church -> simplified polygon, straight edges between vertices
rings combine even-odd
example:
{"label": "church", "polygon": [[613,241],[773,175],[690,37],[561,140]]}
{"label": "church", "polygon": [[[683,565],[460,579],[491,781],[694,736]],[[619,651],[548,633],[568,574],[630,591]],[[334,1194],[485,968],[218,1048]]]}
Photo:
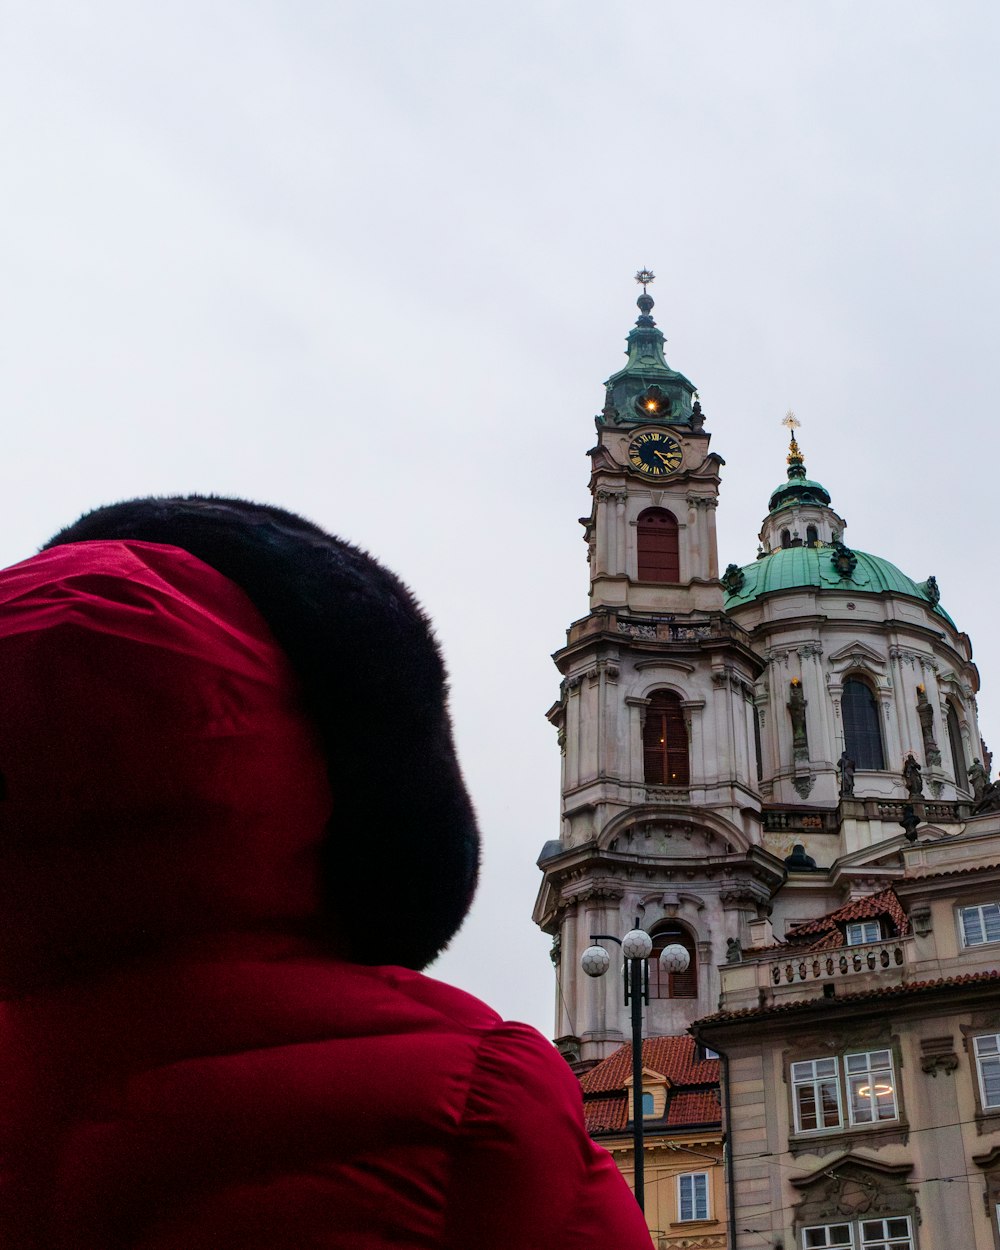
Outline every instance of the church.
{"label": "church", "polygon": [[[535,921],[554,941],[557,1046],[582,1079],[591,1130],[627,1160],[629,1018],[619,975],[587,976],[580,959],[595,937],[643,929],[652,940],[642,1059],[643,1101],[655,1183],[646,1213],[656,1245],[824,1250],[916,1250],[940,1244],[1000,1248],[1000,795],[977,724],[978,675],[969,638],[949,616],[932,573],[913,578],[884,557],[856,548],[830,494],[810,473],[791,413],[786,474],[765,500],[756,561],[720,569],[715,522],[721,466],[694,383],[667,364],[644,269],[638,318],[627,339],[627,362],[609,378],[591,457],[591,511],[582,521],[589,564],[589,613],[571,624],[554,660],[563,680],[549,716],[562,750],[561,829],[542,849]],[[668,945],[688,952],[685,970],[667,970],[655,956]]]}

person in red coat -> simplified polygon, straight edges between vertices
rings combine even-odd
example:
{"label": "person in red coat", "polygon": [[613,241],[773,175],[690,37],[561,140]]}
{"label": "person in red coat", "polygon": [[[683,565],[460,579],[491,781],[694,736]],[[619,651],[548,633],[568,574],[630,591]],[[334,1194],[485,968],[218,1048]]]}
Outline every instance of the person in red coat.
{"label": "person in red coat", "polygon": [[442,664],[427,622],[405,588],[373,559],[288,512],[235,500],[194,497],[121,503],[84,516],[36,556],[0,573],[0,1247],[36,1250],[649,1250],[644,1220],[610,1158],[586,1137],[577,1082],[551,1045],[526,1025],[505,1022],[478,1000],[421,974],[458,928],[473,896],[479,839],[452,745]]}

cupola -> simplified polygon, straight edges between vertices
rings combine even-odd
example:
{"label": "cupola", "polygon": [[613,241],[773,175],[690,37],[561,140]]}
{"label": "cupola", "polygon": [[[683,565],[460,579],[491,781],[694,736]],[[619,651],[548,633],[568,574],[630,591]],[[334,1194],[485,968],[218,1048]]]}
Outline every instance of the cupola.
{"label": "cupola", "polygon": [[627,339],[627,364],[607,380],[605,405],[598,424],[625,425],[631,423],[681,425],[700,431],[705,423],[694,385],[684,375],[671,369],[664,358],[664,336],[651,314],[655,302],[646,289],[656,276],[649,269],[641,269],[635,276],[644,289],[637,302],[640,314]]}
{"label": "cupola", "polygon": [[787,458],[787,479],[772,492],[768,503],[769,511],[760,532],[761,556],[787,548],[830,546],[841,540],[846,523],[832,508],[830,494],[821,484],[808,478],[802,454],[794,432],[801,424],[790,410],[783,422],[790,430],[790,440]]}

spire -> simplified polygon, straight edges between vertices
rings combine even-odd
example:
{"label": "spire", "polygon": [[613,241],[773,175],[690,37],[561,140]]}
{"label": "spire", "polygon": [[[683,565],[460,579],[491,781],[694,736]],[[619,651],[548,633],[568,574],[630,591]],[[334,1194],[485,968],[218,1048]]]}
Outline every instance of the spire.
{"label": "spire", "polygon": [[811,504],[827,507],[831,504],[830,495],[820,483],[808,479],[802,453],[794,432],[802,425],[790,408],[781,422],[790,432],[789,450],[786,459],[788,481],[777,488],[772,494],[769,501],[769,512],[772,513],[791,504]]}
{"label": "spire", "polygon": [[696,394],[693,384],[681,374],[671,369],[664,358],[665,337],[652,316],[654,301],[647,289],[655,279],[653,271],[644,266],[634,276],[643,289],[637,300],[639,315],[627,338],[627,362],[624,368],[610,378],[606,384],[608,393],[606,406],[597,424],[651,423],[692,424],[693,414],[695,427],[700,430],[704,419],[700,406],[694,414]]}
{"label": "spire", "polygon": [[789,453],[786,459],[788,464],[787,475],[790,480],[807,478],[803,459],[795,435],[795,429],[800,427],[800,423],[790,408],[782,422],[790,431]]}

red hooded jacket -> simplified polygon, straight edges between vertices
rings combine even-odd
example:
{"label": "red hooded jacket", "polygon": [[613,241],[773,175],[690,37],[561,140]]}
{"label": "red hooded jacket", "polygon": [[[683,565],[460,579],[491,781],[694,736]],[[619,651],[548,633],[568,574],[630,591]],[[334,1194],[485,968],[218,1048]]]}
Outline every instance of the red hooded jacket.
{"label": "red hooded jacket", "polygon": [[[530,1028],[502,1021],[478,1000],[409,970],[340,962],[315,936],[318,847],[338,804],[288,662],[243,590],[178,548],[135,542],[97,542],[57,547],[0,574],[0,1245],[15,1250],[531,1250],[649,1250],[644,1220],[609,1157],[586,1138],[577,1083],[553,1048]],[[377,881],[355,883],[371,895],[372,924],[381,924]]]}

